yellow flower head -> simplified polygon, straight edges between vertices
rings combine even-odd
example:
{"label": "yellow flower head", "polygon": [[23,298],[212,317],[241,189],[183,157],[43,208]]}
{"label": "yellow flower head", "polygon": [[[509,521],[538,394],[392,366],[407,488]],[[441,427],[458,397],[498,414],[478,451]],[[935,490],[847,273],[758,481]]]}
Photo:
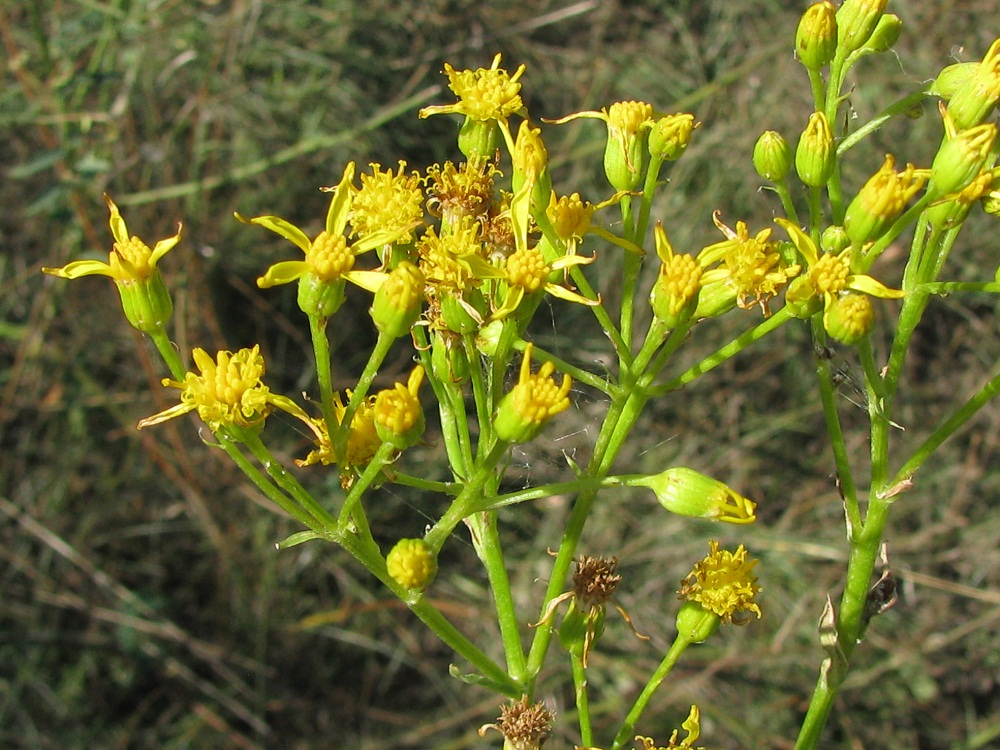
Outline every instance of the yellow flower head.
{"label": "yellow flower head", "polygon": [[556,366],[551,362],[545,362],[537,373],[533,374],[530,367],[533,344],[528,343],[525,348],[518,381],[511,391],[506,394],[498,407],[494,423],[497,436],[502,440],[513,443],[524,443],[534,438],[548,420],[567,409],[570,405],[569,394],[572,382],[569,375],[564,375],[560,384],[552,378]]}
{"label": "yellow flower head", "polygon": [[351,235],[358,237],[365,237],[377,232],[400,232],[393,242],[406,243],[413,241],[413,229],[423,221],[423,180],[417,172],[404,174],[406,163],[401,160],[398,166],[398,173],[394,174],[392,169],[382,173],[380,164],[370,163],[372,174],[360,174],[361,188],[353,195],[350,212]]}
{"label": "yellow flower head", "polygon": [[373,292],[385,281],[386,274],[376,271],[353,270],[356,256],[369,251],[395,242],[413,229],[417,221],[401,226],[398,222],[392,226],[374,229],[349,245],[345,233],[353,202],[355,165],[352,161],[346,166],[341,182],[334,189],[327,189],[332,195],[324,229],[313,241],[298,227],[279,217],[267,215],[247,219],[237,213],[236,218],[245,223],[262,226],[292,242],[306,255],[303,260],[284,261],[274,264],[257,281],[258,286],[264,288],[299,280],[299,306],[308,313],[327,317],[336,311],[343,299],[342,288],[346,280]]}
{"label": "yellow flower head", "polygon": [[375,430],[381,439],[392,444],[397,450],[402,450],[416,443],[423,433],[425,424],[423,413],[418,396],[419,389],[424,377],[424,368],[418,364],[411,373],[405,386],[401,383],[396,383],[393,388],[380,391],[376,396],[374,407]]}
{"label": "yellow flower head", "polygon": [[200,373],[188,372],[182,382],[164,378],[163,385],[181,389],[181,404],[138,422],[139,429],[154,425],[195,410],[212,431],[253,429],[262,426],[267,415],[276,407],[308,423],[309,419],[305,412],[287,397],[272,393],[261,381],[265,370],[263,359],[256,344],[252,349],[242,349],[234,354],[227,351],[220,351],[214,361],[202,348],[193,349],[193,358]]}
{"label": "yellow flower head", "polygon": [[881,168],[868,180],[848,206],[844,221],[844,227],[852,242],[858,247],[881,236],[903,211],[910,200],[923,186],[929,175],[929,170],[919,170],[909,163],[902,172],[895,172],[893,156],[887,154]]}
{"label": "yellow flower head", "polygon": [[[838,311],[844,297],[856,297],[858,293],[886,299],[897,299],[906,296],[903,291],[889,288],[869,275],[853,272],[851,268],[851,249],[847,248],[836,254],[820,253],[812,238],[798,226],[787,219],[778,218],[774,221],[782,226],[807,264],[808,270],[804,277],[807,281],[812,295],[822,296],[824,305],[824,324],[829,333],[832,317],[842,314]],[[869,301],[867,305],[863,302],[848,302],[850,309],[863,308],[874,316],[874,309]],[[799,302],[803,299],[805,293],[800,289]],[[870,327],[872,320],[867,318],[866,329]],[[852,326],[855,333],[859,326]],[[857,334],[854,338],[859,339],[862,334]],[[843,340],[842,336],[837,336],[838,340]]]}
{"label": "yellow flower head", "polygon": [[479,217],[488,213],[493,201],[495,175],[499,174],[494,161],[483,158],[476,158],[464,163],[458,168],[451,162],[446,162],[443,166],[435,164],[428,168],[427,175],[428,211],[442,219],[442,224],[446,227],[461,223],[464,217]]}
{"label": "yellow flower head", "polygon": [[948,111],[958,128],[965,129],[983,122],[1000,102],[1000,37],[991,44],[982,61],[971,70],[967,77],[958,87],[949,101]]}
{"label": "yellow flower head", "polygon": [[642,750],[706,750],[702,748],[695,748],[694,744],[700,736],[700,712],[696,705],[692,705],[688,717],[681,726],[687,733],[685,739],[678,741],[680,731],[674,730],[669,739],[667,746],[658,748],[651,737],[637,736],[636,740],[642,743]]}
{"label": "yellow flower head", "polygon": [[637,101],[616,102],[600,111],[586,111],[572,114],[551,122],[561,124],[580,118],[602,119],[606,124],[608,133],[604,159],[605,174],[616,190],[631,190],[636,187],[641,176],[649,130],[654,126],[656,114],[649,103]]}
{"label": "yellow flower head", "polygon": [[699,266],[706,269],[715,262],[722,262],[719,267],[706,270],[702,277],[702,286],[722,280],[736,292],[738,307],[747,310],[759,304],[765,315],[769,314],[768,303],[801,269],[797,264],[787,265],[778,251],[778,242],[770,241],[771,229],[766,227],[751,238],[746,224],[739,220],[734,231],[720,221],[719,212],[714,212],[713,221],[728,239],[704,248],[698,255]]}
{"label": "yellow flower head", "polygon": [[61,268],[42,267],[43,273],[69,279],[74,279],[90,275],[103,275],[113,279],[119,291],[124,311],[129,323],[139,330],[150,332],[159,329],[169,320],[173,310],[170,296],[157,268],[158,261],[180,241],[183,226],[178,225],[178,232],[172,237],[158,241],[152,250],[137,236],[131,236],[117,206],[106,194],[104,198],[110,210],[109,225],[115,241],[107,263],[95,260],[74,261]]}
{"label": "yellow flower head", "polygon": [[696,306],[702,282],[703,270],[694,257],[688,254],[675,254],[664,229],[658,222],[654,230],[657,254],[661,261],[661,266],[657,280],[650,294],[650,302],[653,312],[657,319],[672,329],[688,321]]}
{"label": "yellow flower head", "polygon": [[560,299],[590,306],[599,304],[601,300],[592,300],[555,283],[548,281],[553,272],[593,262],[594,257],[574,255],[564,255],[551,263],[547,263],[539,246],[518,248],[506,261],[505,267],[508,289],[500,306],[491,317],[491,320],[500,320],[513,313],[519,306],[524,298],[542,290]]}
{"label": "yellow flower head", "polygon": [[[334,448],[329,427],[323,419],[305,418],[304,423],[314,432],[316,448],[303,459],[295,461],[296,465],[303,467],[318,463],[325,465],[338,464],[341,469],[341,484],[346,490],[353,484],[355,468],[366,466],[375,455],[382,443],[376,429],[374,407],[375,397],[371,396],[361,402],[355,412],[351,421],[351,427],[343,456],[338,455]],[[346,415],[347,409],[339,394],[335,392],[333,402],[334,417],[338,425],[342,423]],[[349,402],[352,395],[349,389],[346,393]]]}
{"label": "yellow flower head", "polygon": [[544,703],[530,703],[527,695],[501,706],[501,714],[496,723],[484,724],[478,731],[482,738],[490,728],[499,732],[504,736],[504,747],[508,750],[539,750],[550,734],[555,717],[554,713],[548,710]]}
{"label": "yellow flower head", "polygon": [[498,53],[494,58],[490,68],[484,69],[456,71],[449,63],[445,63],[443,72],[449,78],[449,87],[460,100],[454,104],[427,107],[420,110],[419,117],[422,119],[435,114],[459,113],[479,122],[493,121],[504,122],[513,114],[522,110],[524,105],[519,94],[521,87],[519,80],[525,71],[525,64],[520,65],[512,76],[499,67],[502,55]]}
{"label": "yellow flower head", "polygon": [[422,539],[401,539],[392,549],[386,557],[387,570],[391,578],[398,584],[407,590],[422,591],[432,582],[437,570],[437,562],[433,552],[427,543]]}
{"label": "yellow flower head", "polygon": [[735,552],[719,551],[717,540],[710,540],[710,554],[694,566],[693,570],[682,582],[678,595],[679,599],[700,604],[703,609],[713,613],[724,623],[742,625],[749,622],[751,613],[761,617],[761,610],[754,600],[761,589],[753,572],[758,560],[750,560],[744,546],[740,545]]}

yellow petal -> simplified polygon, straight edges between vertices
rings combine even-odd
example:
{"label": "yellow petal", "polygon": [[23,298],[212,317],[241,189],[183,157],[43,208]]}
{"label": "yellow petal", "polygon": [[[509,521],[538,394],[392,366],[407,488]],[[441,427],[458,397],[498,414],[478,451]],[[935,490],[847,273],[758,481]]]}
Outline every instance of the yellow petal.
{"label": "yellow petal", "polygon": [[300,229],[286,220],[276,216],[268,215],[251,218],[244,217],[238,213],[234,212],[234,216],[243,223],[262,226],[289,240],[307,254],[312,243],[305,233]]}
{"label": "yellow petal", "polygon": [[277,285],[289,283],[298,279],[309,270],[308,264],[304,261],[283,261],[270,266],[267,270],[264,276],[257,278],[257,284],[259,288],[268,288]]}
{"label": "yellow petal", "polygon": [[41,269],[43,273],[68,279],[74,279],[90,275],[103,275],[115,278],[115,274],[108,264],[94,260],[83,260],[72,262],[61,268],[52,268],[44,267]]}
{"label": "yellow petal", "polygon": [[334,190],[327,216],[325,228],[328,233],[333,236],[338,236],[344,233],[353,196],[353,180],[355,172],[355,162],[351,161],[346,166],[341,181]]}
{"label": "yellow petal", "polygon": [[865,275],[856,275],[847,277],[847,288],[876,297],[886,299],[897,299],[905,297],[905,291],[892,289],[887,287],[872,277]]}

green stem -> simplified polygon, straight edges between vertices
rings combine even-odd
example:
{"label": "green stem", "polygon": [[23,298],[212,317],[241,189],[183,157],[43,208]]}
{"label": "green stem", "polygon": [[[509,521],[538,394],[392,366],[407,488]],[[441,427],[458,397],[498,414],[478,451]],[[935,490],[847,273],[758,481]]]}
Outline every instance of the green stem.
{"label": "green stem", "polygon": [[[827,359],[817,357],[816,371],[824,417],[836,468],[838,484],[844,500],[850,536],[860,531],[861,525],[860,508],[849,457],[836,403],[835,389],[832,382],[830,363]],[[812,337],[817,350],[826,346],[826,336],[822,322],[822,316],[818,314],[811,319]]]}
{"label": "green stem", "polygon": [[791,310],[786,306],[753,328],[745,332],[732,341],[681,374],[664,384],[650,389],[651,395],[658,396],[680,388],[713,369],[739,353],[792,318]]}
{"label": "green stem", "polygon": [[[642,263],[642,257],[630,252],[624,252],[620,320],[620,329],[626,352],[631,352],[634,317],[635,288]],[[632,233],[634,221],[631,200],[627,197],[622,199],[621,206],[626,239],[634,242],[634,237]]]}
{"label": "green stem", "polygon": [[[608,394],[612,393],[615,387],[609,381],[607,377],[601,377],[579,367],[573,365],[545,350],[534,346],[532,355],[534,360],[541,362],[551,362],[555,365],[558,372],[570,375],[573,380],[584,384]],[[514,349],[523,352],[528,342],[518,338],[514,343]]]}
{"label": "green stem", "polygon": [[960,408],[939,426],[931,434],[914,452],[897,473],[889,487],[895,487],[900,483],[910,479],[913,475],[939,446],[959,429],[983,407],[1000,392],[1000,373],[992,378],[972,397]]}
{"label": "green stem", "polygon": [[305,526],[314,531],[320,533],[324,525],[321,521],[306,512],[286,495],[269,479],[262,474],[241,452],[238,445],[219,432],[214,435],[221,446],[233,461],[265,496],[280,508]]}
{"label": "green stem", "polygon": [[679,632],[671,647],[639,695],[625,719],[612,744],[611,750],[621,750],[626,744],[632,740],[636,724],[656,691],[677,662],[681,655],[692,642],[685,637]]}
{"label": "green stem", "polygon": [[440,482],[422,478],[394,470],[392,476],[393,483],[418,489],[428,492],[449,495],[457,495],[460,490],[460,485],[454,482]]}
{"label": "green stem", "polygon": [[649,164],[646,172],[640,209],[632,236],[625,238],[641,247],[648,228],[649,218],[659,176],[663,163],[662,157],[655,155],[651,155]]}
{"label": "green stem", "polygon": [[375,345],[364,370],[354,390],[352,391],[350,401],[346,409],[341,423],[337,431],[335,455],[340,456],[344,454],[349,436],[354,414],[364,400],[380,367],[394,342],[395,338],[380,331]]}
{"label": "green stem", "polygon": [[918,104],[929,95],[926,87],[910,94],[889,106],[874,118],[842,139],[837,146],[837,154],[838,158],[844,155],[848,150],[856,145],[867,136],[881,128],[887,121],[896,116],[907,113],[913,106]]}
{"label": "green stem", "polygon": [[797,213],[788,186],[787,177],[778,182],[773,183],[773,189],[778,195],[782,205],[786,217],[795,224],[799,223]]}
{"label": "green stem", "polygon": [[592,747],[593,739],[587,685],[586,671],[581,657],[571,653],[572,674],[575,690],[575,700],[580,732],[582,747]]}
{"label": "green stem", "polygon": [[392,459],[395,449],[390,443],[384,441],[359,477],[355,479],[341,509],[337,523],[337,527],[342,530],[348,528],[353,518],[357,522],[367,524],[363,508],[359,506],[361,497],[380,474],[384,466]]}
{"label": "green stem", "polygon": [[280,462],[276,460],[257,435],[247,434],[244,439],[244,443],[260,464],[264,467],[265,471],[276,484],[324,527],[332,525],[334,521],[333,516],[317,502],[313,496],[301,485],[295,477],[286,470]]}
{"label": "green stem", "polygon": [[178,352],[166,333],[164,329],[160,326],[149,333],[150,336],[167,366],[174,380],[183,381],[185,376],[186,371],[180,356]]}
{"label": "green stem", "polygon": [[320,392],[323,417],[328,429],[332,434],[338,427],[335,417],[333,403],[332,373],[329,343],[326,333],[327,319],[310,314],[309,321],[318,383]]}
{"label": "green stem", "polygon": [[474,545],[485,568],[496,607],[496,613],[507,662],[507,668],[511,678],[520,683],[524,681],[526,676],[526,659],[520,636],[519,623],[515,608],[498,530],[496,512],[488,511],[472,515],[469,521],[473,534]]}

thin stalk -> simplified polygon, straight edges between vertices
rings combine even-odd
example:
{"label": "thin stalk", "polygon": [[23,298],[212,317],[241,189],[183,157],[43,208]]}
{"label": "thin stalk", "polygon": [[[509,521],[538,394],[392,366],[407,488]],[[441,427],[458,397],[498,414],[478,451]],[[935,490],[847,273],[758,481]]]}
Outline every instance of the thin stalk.
{"label": "thin stalk", "polygon": [[[610,395],[615,388],[607,377],[603,378],[579,367],[573,365],[545,350],[534,346],[533,351],[533,359],[543,363],[552,362],[560,373],[568,374],[576,381],[589,386]],[[528,343],[522,339],[518,339],[514,344],[514,348],[523,352]]]}
{"label": "thin stalk", "polygon": [[[623,260],[622,290],[620,316],[620,329],[622,338],[625,344],[625,350],[631,353],[634,316],[635,289],[642,262],[642,257],[630,252],[625,252]],[[631,199],[627,196],[621,202],[622,216],[626,239],[634,242],[633,228],[634,222]]]}
{"label": "thin stalk", "polygon": [[497,526],[497,518],[494,510],[472,515],[470,523],[475,531],[473,541],[486,570],[489,583],[494,599],[498,623],[506,657],[508,672],[513,679],[521,684],[526,678],[526,658],[520,636],[519,621],[516,612],[503,552]]}
{"label": "thin stalk", "polygon": [[288,472],[280,462],[276,460],[257,435],[247,434],[244,439],[244,444],[264,468],[266,472],[275,483],[323,526],[328,526],[334,523],[334,517],[316,501],[314,497],[303,487],[293,475]]}
{"label": "thin stalk", "polygon": [[395,449],[389,442],[384,442],[371,459],[360,476],[356,478],[341,508],[337,523],[337,527],[342,530],[347,529],[353,518],[357,517],[358,523],[364,516],[364,509],[359,507],[360,500],[363,494],[377,478],[385,465],[391,461]]}
{"label": "thin stalk", "polygon": [[621,726],[611,746],[611,750],[620,750],[632,740],[636,724],[656,691],[675,665],[681,655],[692,642],[679,632],[664,658],[652,675],[633,705]]}
{"label": "thin stalk", "polygon": [[581,657],[573,653],[571,657],[572,673],[575,692],[575,702],[580,729],[581,747],[591,747],[593,743],[593,738],[589,706],[586,671]]}
{"label": "thin stalk", "polygon": [[351,424],[355,413],[365,398],[380,367],[394,342],[395,338],[380,331],[375,345],[364,370],[352,394],[334,441],[336,455],[343,455],[350,434]]}
{"label": "thin stalk", "polygon": [[183,381],[186,371],[180,356],[177,350],[161,325],[151,332],[149,334],[160,354],[167,366],[174,380]]}
{"label": "thin stalk", "polygon": [[320,392],[323,417],[328,429],[332,434],[337,428],[337,423],[334,415],[331,361],[329,343],[326,331],[327,319],[319,316],[309,315],[309,321],[318,383]]}

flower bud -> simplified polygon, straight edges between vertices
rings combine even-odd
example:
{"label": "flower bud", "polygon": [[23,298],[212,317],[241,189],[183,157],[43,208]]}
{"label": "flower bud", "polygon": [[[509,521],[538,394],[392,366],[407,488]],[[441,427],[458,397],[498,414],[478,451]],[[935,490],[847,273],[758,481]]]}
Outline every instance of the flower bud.
{"label": "flower bud", "polygon": [[666,115],[654,123],[649,135],[649,150],[652,155],[657,156],[665,161],[674,161],[680,158],[689,144],[693,131],[701,123],[694,123],[694,115],[686,113]]}
{"label": "flower bud", "polygon": [[851,245],[851,240],[842,226],[835,225],[831,225],[824,230],[820,237],[820,246],[823,251],[830,254],[838,255]]}
{"label": "flower bud", "polygon": [[910,163],[903,172],[897,173],[894,168],[894,158],[888,154],[881,168],[868,180],[848,206],[845,214],[844,229],[853,244],[860,246],[881,236],[904,210],[908,201],[923,187],[928,170],[918,170]]}
{"label": "flower bud", "polygon": [[982,60],[965,81],[958,86],[948,104],[948,112],[959,130],[972,127],[982,122],[993,110],[1000,99],[1000,39],[996,39],[993,43]]}
{"label": "flower bud", "polygon": [[830,0],[823,0],[812,5],[805,11],[799,23],[796,35],[796,51],[800,60],[805,67],[811,70],[820,70],[833,59],[837,44],[837,35],[836,8]]}
{"label": "flower bud", "polygon": [[782,135],[774,131],[766,131],[758,138],[753,151],[753,164],[758,174],[764,179],[774,182],[778,182],[784,179],[791,170],[792,154],[790,145]]}
{"label": "flower bud", "polygon": [[470,375],[469,362],[459,337],[451,337],[446,334],[438,333],[433,336],[432,343],[431,364],[434,377],[437,381],[447,383],[464,383]]}
{"label": "flower bud", "polygon": [[887,6],[888,0],[846,0],[836,13],[836,17],[838,32],[838,47],[845,55],[858,49],[866,43],[874,31]]}
{"label": "flower bud", "polygon": [[124,313],[129,323],[135,328],[147,334],[162,330],[171,317],[173,310],[171,296],[158,268],[153,267],[149,276],[143,279],[134,281],[124,281],[116,283],[120,296]]}
{"label": "flower bud", "polygon": [[692,316],[696,319],[719,317],[736,307],[737,303],[738,291],[736,287],[725,280],[720,280],[704,284],[699,291],[697,306]]}
{"label": "flower bud", "polygon": [[653,490],[660,504],[669,511],[682,516],[722,521],[739,524],[752,523],[755,519],[755,503],[737,493],[722,482],[685,467],[674,467],[655,475],[632,477],[625,483],[629,486],[642,486]]}
{"label": "flower bud", "polygon": [[531,205],[547,206],[552,192],[551,178],[547,166],[547,151],[540,136],[540,128],[532,127],[528,121],[524,119],[519,128],[512,157],[513,170],[512,181],[512,190],[516,195],[527,183],[531,185]]}
{"label": "flower bud", "polygon": [[378,330],[387,335],[397,338],[407,334],[420,315],[424,296],[424,276],[418,267],[408,260],[402,260],[391,272],[375,293],[371,315]]}
{"label": "flower bud", "polygon": [[568,408],[570,404],[568,395],[571,387],[571,378],[565,374],[560,384],[551,378],[556,366],[551,362],[545,362],[536,374],[531,373],[530,364],[533,345],[529,343],[525,349],[517,384],[501,400],[494,419],[495,435],[501,440],[511,443],[523,443],[532,440],[550,419]]}
{"label": "flower bud", "polygon": [[652,106],[644,102],[629,101],[612,103],[607,115],[608,136],[604,158],[605,173],[612,186],[617,190],[629,191],[635,188],[642,178],[648,133],[653,113]]}
{"label": "flower bud", "polygon": [[424,368],[418,364],[411,373],[406,386],[397,382],[393,388],[380,391],[376,396],[374,408],[375,429],[378,437],[398,450],[404,450],[418,442],[425,429],[425,420],[418,396],[419,389],[424,377]]}
{"label": "flower bud", "polygon": [[432,581],[437,571],[437,563],[434,554],[427,543],[422,539],[400,539],[392,549],[387,556],[386,561],[389,576],[402,587],[412,591],[423,591]]}
{"label": "flower bud", "polygon": [[955,94],[975,74],[979,67],[979,62],[955,63],[946,67],[940,72],[929,90],[930,94],[935,95],[946,101],[950,100]]}
{"label": "flower bud", "polygon": [[795,165],[798,176],[805,185],[812,187],[820,187],[826,184],[834,170],[836,154],[834,138],[825,114],[821,112],[814,112],[799,140],[795,155]]}
{"label": "flower bud", "polygon": [[331,281],[324,280],[312,271],[308,271],[299,278],[297,293],[297,300],[299,308],[307,315],[325,319],[330,317],[341,307],[345,300],[345,293],[346,281],[342,278]]}
{"label": "flower bud", "polygon": [[902,20],[894,14],[885,14],[879,20],[869,39],[864,45],[865,50],[876,54],[884,52],[892,48],[899,39],[902,28]]}
{"label": "flower bud", "polygon": [[866,294],[851,292],[846,292],[837,297],[832,303],[827,305],[824,315],[824,328],[829,335],[836,340],[846,345],[855,345],[869,332],[874,322],[875,312],[870,298]]}
{"label": "flower bud", "polygon": [[997,126],[992,123],[985,123],[957,132],[952,131],[951,137],[946,136],[945,141],[935,156],[931,169],[931,180],[935,188],[942,194],[949,194],[961,191],[973,181],[981,172],[997,135]]}

